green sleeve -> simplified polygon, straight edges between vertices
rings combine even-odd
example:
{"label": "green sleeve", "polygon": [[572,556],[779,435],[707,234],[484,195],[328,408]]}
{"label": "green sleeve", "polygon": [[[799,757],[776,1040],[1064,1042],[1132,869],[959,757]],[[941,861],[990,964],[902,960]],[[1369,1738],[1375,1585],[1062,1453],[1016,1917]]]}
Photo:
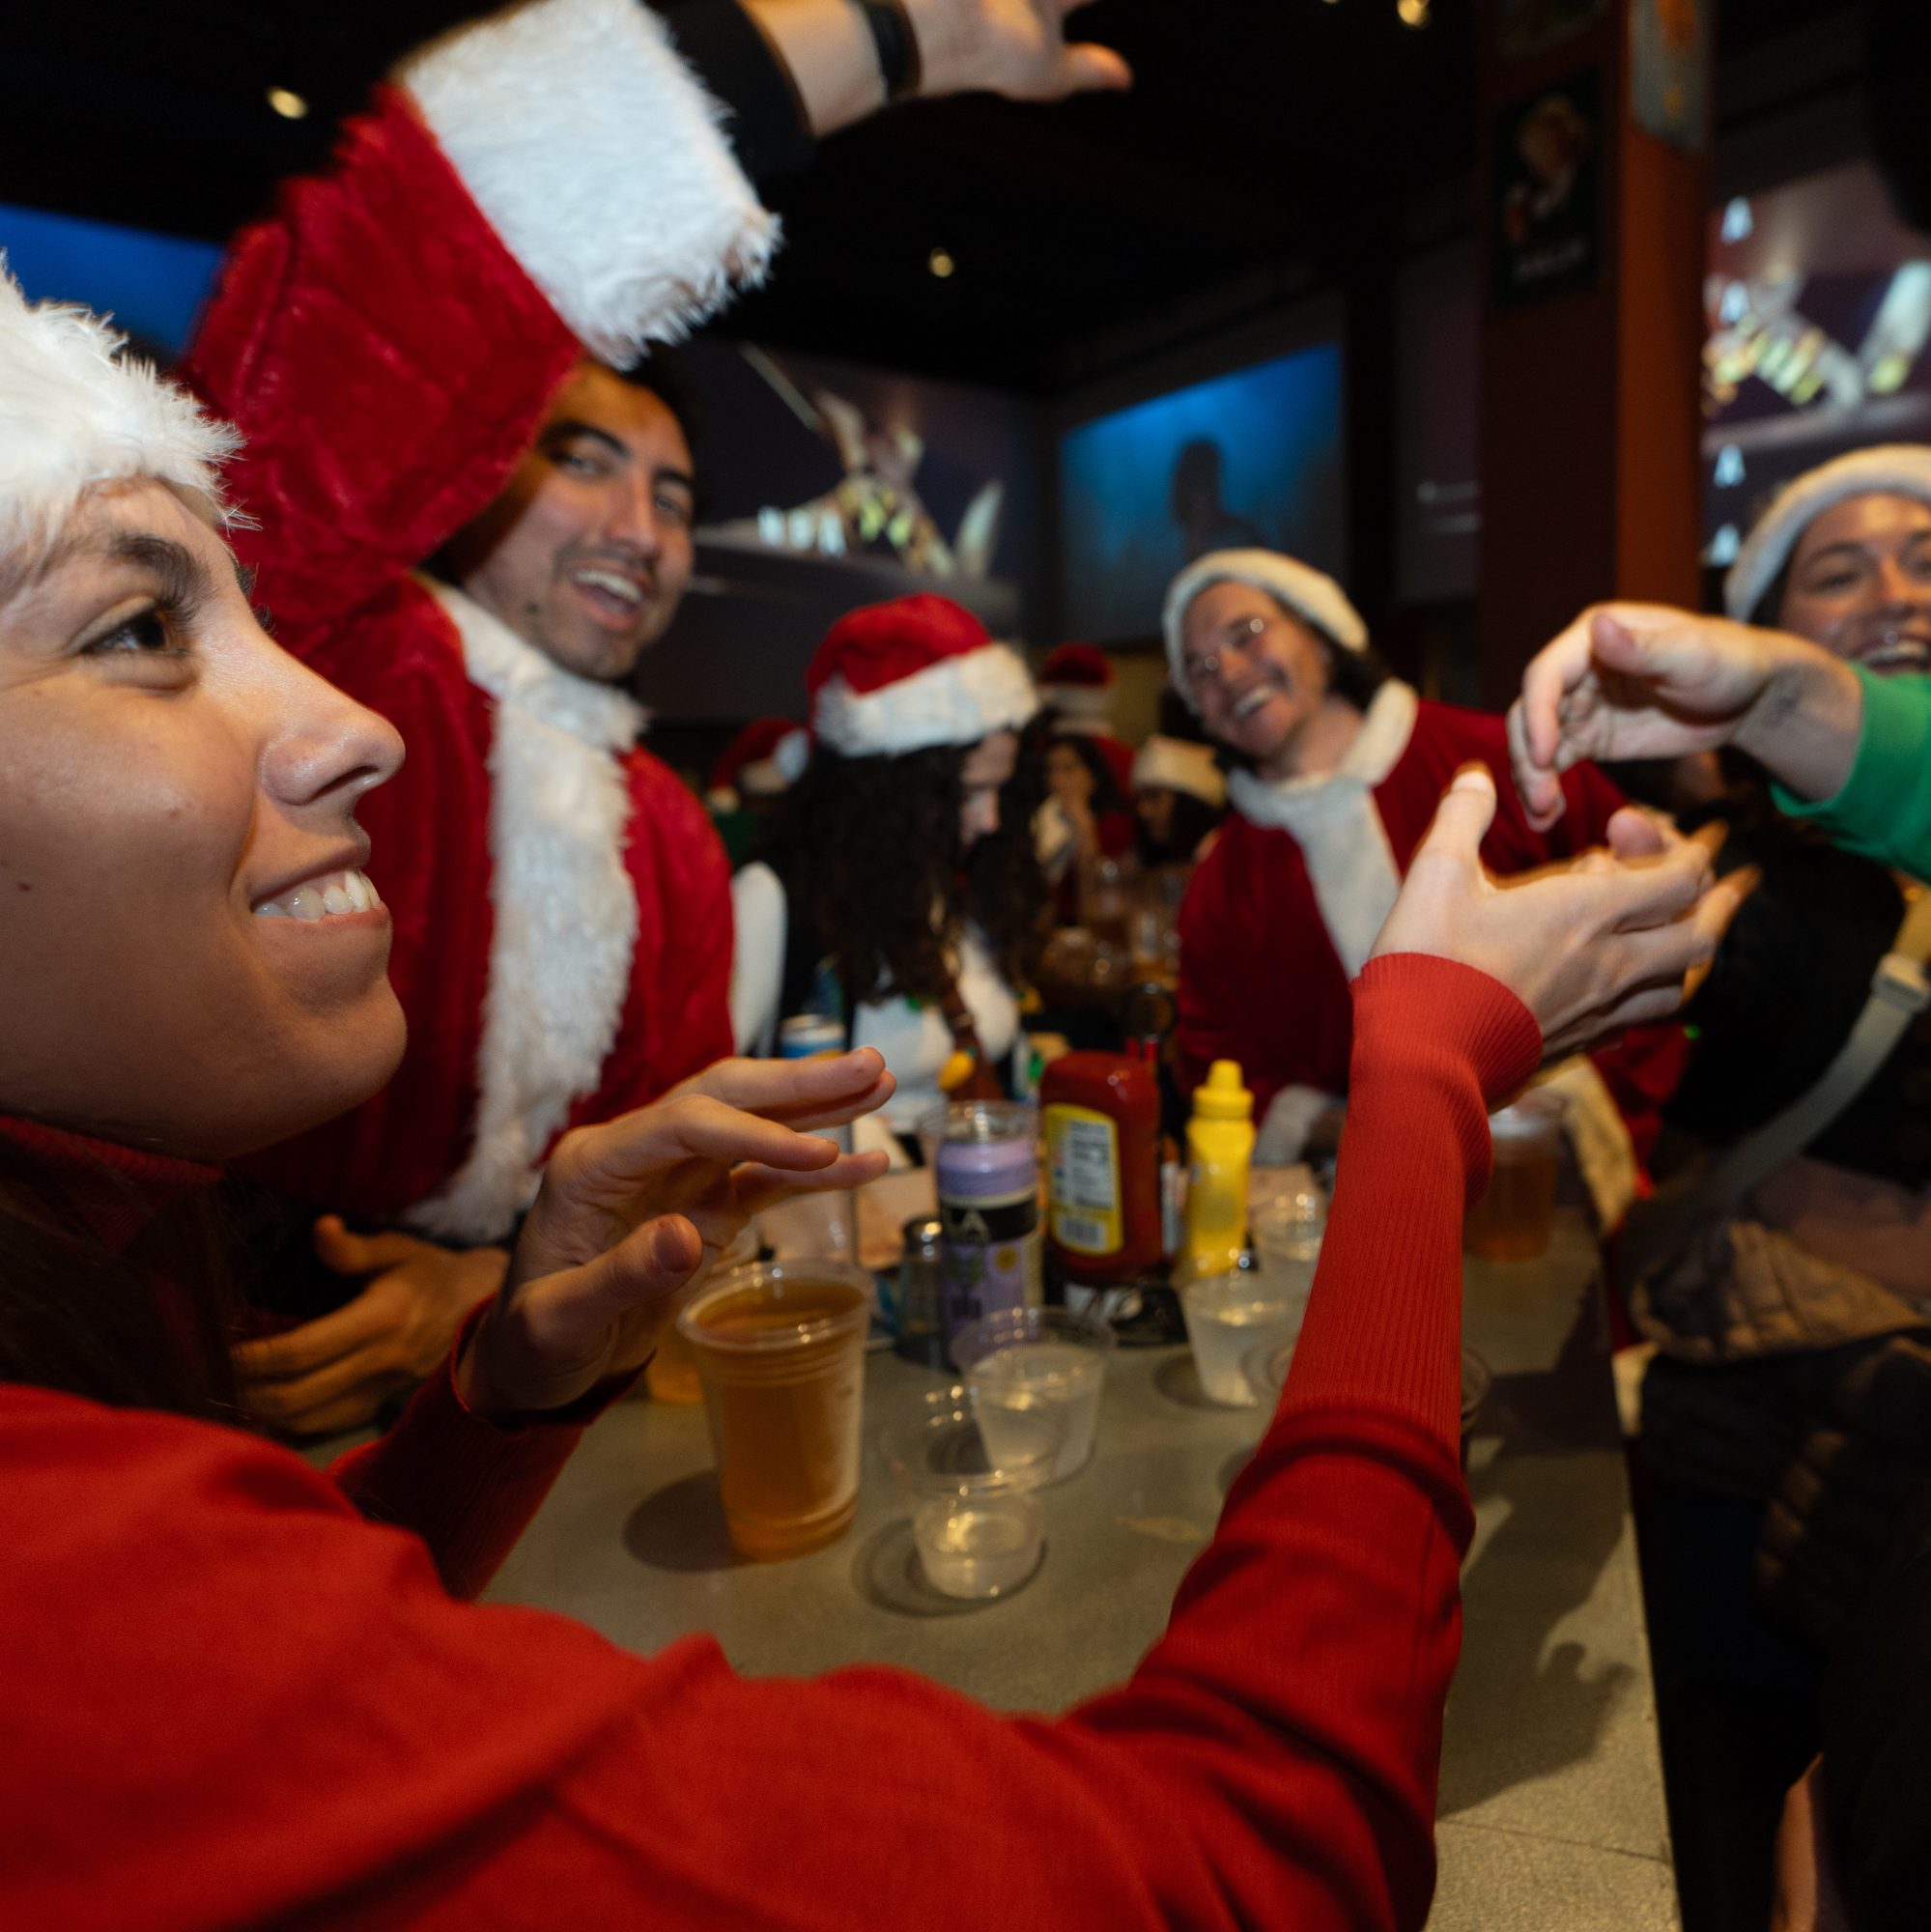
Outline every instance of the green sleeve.
{"label": "green sleeve", "polygon": [[1849,849],[1923,877],[1931,877],[1931,678],[1914,675],[1879,679],[1859,666],[1856,670],[1863,689],[1863,720],[1855,765],[1843,786],[1832,798],[1819,802],[1801,801],[1780,786],[1772,787],[1777,806],[1790,816],[1814,823]]}

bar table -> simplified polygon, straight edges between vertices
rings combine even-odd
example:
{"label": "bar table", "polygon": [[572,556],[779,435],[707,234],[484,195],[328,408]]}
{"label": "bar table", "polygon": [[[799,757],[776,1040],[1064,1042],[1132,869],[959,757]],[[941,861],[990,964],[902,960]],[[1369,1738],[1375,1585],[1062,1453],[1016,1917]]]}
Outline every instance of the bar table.
{"label": "bar table", "polygon": [[[487,1597],[566,1611],[640,1653],[707,1630],[744,1673],[814,1673],[859,1661],[905,1665],[1006,1709],[1055,1712],[1124,1677],[1160,1631],[1182,1573],[1210,1534],[1228,1484],[1261,1435],[1263,1412],[1206,1405],[1185,1349],[1118,1350],[1111,1358],[1094,1459],[1080,1475],[1046,1492],[1047,1553],[1038,1574],[1011,1598],[962,1605],[932,1594],[916,1572],[908,1517],[871,1440],[890,1408],[940,1379],[885,1352],[867,1362],[866,1456],[857,1522],[838,1545],[787,1563],[744,1564],[725,1539],[701,1409],[629,1400],[592,1428]],[[1495,1375],[1471,1442],[1469,1477],[1479,1526],[1464,1571],[1464,1644],[1445,1729],[1435,1932],[1676,1932],[1678,1918],[1629,1493],[1611,1384],[1595,1245],[1578,1213],[1562,1213],[1550,1250],[1537,1263],[1466,1263],[1465,1336]]]}

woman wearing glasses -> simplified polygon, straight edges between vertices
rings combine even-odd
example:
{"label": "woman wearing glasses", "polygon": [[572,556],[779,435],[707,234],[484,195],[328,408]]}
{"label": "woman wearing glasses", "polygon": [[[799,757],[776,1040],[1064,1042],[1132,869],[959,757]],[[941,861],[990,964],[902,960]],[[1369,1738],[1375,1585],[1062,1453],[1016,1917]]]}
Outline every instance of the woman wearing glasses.
{"label": "woman wearing glasses", "polygon": [[[1218,551],[1194,561],[1169,587],[1163,621],[1172,679],[1230,762],[1227,819],[1217,844],[1196,872],[1180,916],[1179,1043],[1189,1085],[1218,1057],[1237,1060],[1256,1097],[1260,1160],[1280,1164],[1333,1147],[1351,1042],[1349,981],[1360,971],[1442,789],[1461,766],[1477,761],[1505,779],[1509,766],[1503,720],[1422,699],[1373,653],[1361,616],[1332,579],[1287,554],[1251,549]],[[1578,1157],[1605,1222],[1620,1214],[1654,1129],[1654,1107],[1677,1070],[1674,1037],[1631,1040],[1565,1071],[1561,1081],[1576,1106]],[[1598,845],[1622,798],[1602,773],[1584,764],[1562,776],[1567,810],[1548,835],[1531,830],[1509,785],[1481,852],[1491,872],[1512,874]]]}

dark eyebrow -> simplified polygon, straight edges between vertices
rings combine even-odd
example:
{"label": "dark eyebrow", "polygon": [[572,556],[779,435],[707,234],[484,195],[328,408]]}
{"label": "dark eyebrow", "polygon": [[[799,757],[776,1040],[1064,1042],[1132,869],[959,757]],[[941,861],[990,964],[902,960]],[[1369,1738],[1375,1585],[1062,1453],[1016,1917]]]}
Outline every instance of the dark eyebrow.
{"label": "dark eyebrow", "polygon": [[205,565],[193,552],[174,539],[137,531],[113,533],[100,547],[101,554],[110,560],[147,570],[157,580],[161,601],[188,611],[208,601],[213,587]]}
{"label": "dark eyebrow", "polygon": [[628,446],[612,434],[593,424],[575,418],[561,418],[546,426],[539,440],[546,449],[566,440],[586,437],[604,445],[614,455],[627,460],[632,454]]}

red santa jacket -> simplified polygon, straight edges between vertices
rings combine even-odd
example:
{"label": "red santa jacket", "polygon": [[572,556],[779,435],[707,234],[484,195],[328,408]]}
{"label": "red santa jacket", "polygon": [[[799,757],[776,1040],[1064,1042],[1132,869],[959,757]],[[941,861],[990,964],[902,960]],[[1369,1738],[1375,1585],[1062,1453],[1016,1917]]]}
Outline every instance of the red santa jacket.
{"label": "red santa jacket", "polygon": [[[500,490],[587,340],[608,355],[674,329],[760,260],[769,226],[714,128],[701,95],[642,8],[599,19],[596,7],[549,5],[455,38],[348,127],[330,173],[286,186],[275,213],[235,242],[183,374],[246,438],[233,491],[259,526],[238,537],[284,647],[400,726],[409,761],[360,810],[375,844],[370,869],[395,919],[390,974],[409,1021],[409,1051],[391,1086],[354,1113],[250,1164],[270,1183],[355,1216],[397,1216],[459,1240],[497,1236],[526,1203],[536,1164],[564,1126],[637,1106],[732,1047],[726,1001],[730,942],[727,865],[705,813],[667,768],[633,744],[643,717],[624,695],[567,673],[458,594],[413,574]],[[598,219],[571,224],[571,193]],[[487,34],[524,43],[475,50]]]}
{"label": "red santa jacket", "polygon": [[[1568,810],[1546,836],[1530,829],[1514,791],[1502,719],[1418,699],[1408,687],[1392,681],[1377,692],[1341,772],[1312,784],[1271,786],[1246,772],[1230,779],[1231,811],[1209,855],[1198,866],[1181,910],[1178,1039],[1185,1084],[1197,1084],[1216,1057],[1239,1061],[1261,1122],[1281,1094],[1281,1121],[1300,1111],[1303,1133],[1320,1103],[1345,1093],[1352,1037],[1349,978],[1359,970],[1446,786],[1462,764],[1481,761],[1497,775],[1498,810],[1482,851],[1486,865],[1503,877],[1600,845],[1622,794],[1592,766],[1576,766],[1562,779]],[[1681,1068],[1680,1029],[1643,1029],[1592,1057],[1640,1161],[1655,1137],[1658,1110]]]}

